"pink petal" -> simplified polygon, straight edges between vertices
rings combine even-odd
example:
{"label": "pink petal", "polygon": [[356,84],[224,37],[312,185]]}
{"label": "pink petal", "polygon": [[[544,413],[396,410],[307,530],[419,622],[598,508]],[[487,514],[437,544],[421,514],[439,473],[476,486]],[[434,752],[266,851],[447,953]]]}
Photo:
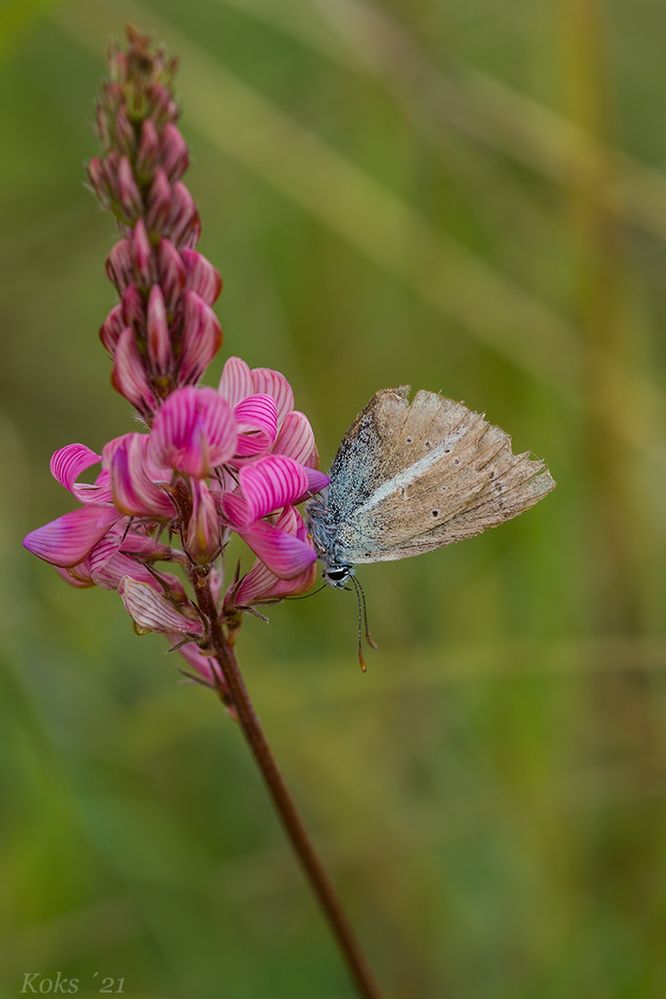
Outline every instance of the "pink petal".
{"label": "pink petal", "polygon": [[[125,577],[129,576],[136,581],[145,583],[161,594],[163,590],[161,583],[143,564],[119,551],[122,537],[112,538],[108,535],[94,548],[90,558],[90,573],[95,584],[107,589],[117,590],[121,580]],[[185,591],[179,579],[172,574],[160,573],[161,578],[175,599],[185,600]]]}
{"label": "pink petal", "polygon": [[315,442],[314,433],[307,417],[299,411],[292,411],[287,414],[279,430],[273,449],[274,454],[283,454],[302,464],[308,464],[315,448]]}
{"label": "pink petal", "polygon": [[236,450],[237,436],[236,423],[230,406],[213,388],[201,388],[187,387],[174,391],[160,408],[155,419],[150,437],[150,453],[153,461],[162,466],[166,466],[199,477],[206,477],[212,469],[230,459]]}
{"label": "pink petal", "polygon": [[182,252],[182,260],[185,266],[187,276],[186,283],[187,288],[197,293],[203,301],[210,305],[214,303],[220,294],[222,286],[222,279],[216,268],[201,254],[186,247]]}
{"label": "pink petal", "polygon": [[244,399],[236,405],[234,412],[240,434],[237,446],[236,457],[254,456],[268,450],[274,442],[277,431],[277,411],[274,399],[267,395],[253,395]]}
{"label": "pink petal", "polygon": [[279,578],[292,578],[300,574],[318,559],[316,553],[309,543],[300,540],[266,521],[258,521],[248,528],[237,531],[262,562]]}
{"label": "pink petal", "polygon": [[308,479],[304,468],[289,458],[282,456],[269,455],[253,464],[242,466],[239,475],[239,492],[222,497],[222,510],[230,525],[235,528],[244,527],[264,516],[290,504],[308,490]]}
{"label": "pink petal", "polygon": [[94,465],[101,461],[101,457],[86,446],[78,443],[74,443],[66,446],[54,452],[50,461],[50,469],[51,473],[58,483],[72,493],[74,485],[79,474]]}
{"label": "pink petal", "polygon": [[182,349],[179,370],[179,379],[182,384],[196,382],[218,350],[222,341],[222,330],[216,316],[209,306],[194,291],[186,291],[183,322]]}
{"label": "pink petal", "polygon": [[257,368],[252,371],[252,377],[254,392],[268,394],[275,399],[278,415],[278,420],[280,423],[293,408],[294,402],[293,392],[286,378],[280,372],[266,368]]}
{"label": "pink petal", "polygon": [[66,568],[75,566],[82,562],[96,544],[119,518],[118,512],[110,508],[87,506],[66,514],[28,534],[23,542],[25,548],[49,563]]}
{"label": "pink petal", "polygon": [[[273,600],[303,592],[311,587],[316,577],[316,566],[314,562],[301,573],[290,579],[282,579],[271,572],[262,561],[257,561],[249,572],[235,586],[230,588],[225,598],[225,605],[232,607],[249,606],[260,601]],[[274,526],[304,542],[307,538],[307,529],[301,515],[292,507],[286,507]]]}
{"label": "pink petal", "polygon": [[138,350],[133,330],[128,327],[121,335],[117,344],[112,375],[112,383],[118,392],[141,411],[151,410],[155,407],[156,402],[148,381],[141,357]]}
{"label": "pink petal", "polygon": [[140,631],[155,631],[190,636],[194,638],[200,637],[203,631],[201,621],[189,618],[175,609],[172,604],[159,594],[148,584],[135,581],[131,576],[126,576],[119,582],[118,591],[128,612]]}
{"label": "pink petal", "polygon": [[166,492],[153,479],[151,474],[153,470],[148,458],[149,438],[146,434],[130,433],[117,443],[113,452],[110,469],[113,499],[117,509],[130,516],[148,516],[163,519],[171,519],[176,511]]}
{"label": "pink petal", "polygon": [[224,366],[218,388],[219,393],[234,406],[254,392],[251,368],[239,357],[229,357]]}
{"label": "pink petal", "polygon": [[319,492],[328,486],[330,482],[329,476],[315,468],[305,467],[305,471],[308,479],[308,493],[313,494]]}

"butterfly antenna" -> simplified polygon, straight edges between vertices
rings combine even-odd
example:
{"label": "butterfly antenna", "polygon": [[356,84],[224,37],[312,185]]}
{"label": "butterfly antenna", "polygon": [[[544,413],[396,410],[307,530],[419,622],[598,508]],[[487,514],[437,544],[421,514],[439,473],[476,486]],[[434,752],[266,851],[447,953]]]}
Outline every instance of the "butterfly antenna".
{"label": "butterfly antenna", "polygon": [[352,581],[356,595],[357,603],[358,620],[357,639],[357,651],[358,659],[362,672],[366,673],[367,667],[363,654],[362,640],[363,630],[363,621],[361,597],[358,587],[358,584],[354,577],[350,575],[349,578]]}
{"label": "butterfly antenna", "polygon": [[324,589],[329,585],[325,582],[315,590],[310,593],[303,595],[299,596],[287,597],[284,599],[291,600],[299,600],[306,599],[315,595],[322,591]]}
{"label": "butterfly antenna", "polygon": [[351,577],[354,579],[357,589],[360,595],[363,613],[363,617],[365,637],[370,647],[374,650],[378,649],[378,645],[374,640],[369,631],[367,608],[365,593],[361,583],[356,577]]}

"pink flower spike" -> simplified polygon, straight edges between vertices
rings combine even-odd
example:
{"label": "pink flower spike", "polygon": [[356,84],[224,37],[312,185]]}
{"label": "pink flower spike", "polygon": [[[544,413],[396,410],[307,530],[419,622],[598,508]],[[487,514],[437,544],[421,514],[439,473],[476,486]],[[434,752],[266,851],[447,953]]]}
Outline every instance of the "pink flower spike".
{"label": "pink flower spike", "polygon": [[[218,271],[203,255],[192,249],[186,248],[182,250],[182,260],[184,264],[187,277],[186,282],[189,289],[195,292],[209,305],[213,305],[222,290],[222,280]],[[247,394],[252,391],[251,386]]]}
{"label": "pink flower spike", "polygon": [[222,510],[230,525],[238,531],[265,516],[285,506],[290,505],[308,491],[308,478],[304,468],[289,458],[277,455],[269,455],[250,465],[245,465],[240,469],[239,478],[240,485],[237,493],[224,495],[222,499]]}
{"label": "pink flower spike", "polygon": [[292,411],[285,417],[274,444],[273,453],[278,454],[283,454],[304,465],[309,465],[316,451],[314,433],[308,419],[302,412]]}
{"label": "pink flower spike", "polygon": [[105,267],[108,278],[116,287],[118,292],[121,297],[134,278],[133,275],[132,260],[129,240],[123,239],[114,244],[107,258]]}
{"label": "pink flower spike", "polygon": [[206,477],[211,470],[229,460],[236,450],[238,434],[233,412],[229,404],[213,389],[186,387],[172,393],[157,412],[150,437],[150,456],[157,465],[171,468],[201,478]]}
{"label": "pink flower spike", "polygon": [[147,309],[147,340],[148,354],[153,371],[159,374],[164,374],[169,370],[171,359],[171,352],[170,337],[164,300],[160,286],[156,284],[151,287]]}
{"label": "pink flower spike", "polygon": [[251,370],[243,359],[236,357],[230,357],[225,363],[218,387],[218,392],[234,406],[254,392]]}
{"label": "pink flower spike", "polygon": [[239,435],[236,456],[241,457],[254,456],[269,450],[275,439],[277,431],[277,411],[274,399],[270,395],[251,395],[235,406],[234,414],[238,425]]}
{"label": "pink flower spike", "polygon": [[221,345],[222,339],[222,330],[215,315],[208,305],[193,291],[186,291],[183,326],[182,351],[179,369],[179,379],[181,384],[196,383]]}
{"label": "pink flower spike", "polygon": [[155,398],[148,382],[142,360],[137,347],[134,333],[131,328],[127,328],[121,335],[117,344],[112,373],[112,383],[115,389],[130,402],[141,412],[150,411],[156,406]]}
{"label": "pink flower spike", "polygon": [[186,277],[186,269],[180,255],[171,241],[167,239],[161,239],[158,248],[158,261],[159,281],[163,292],[166,308],[172,310],[175,306],[185,285]]}
{"label": "pink flower spike", "polygon": [[115,509],[91,506],[87,506],[66,514],[28,534],[23,540],[24,548],[53,565],[68,568],[75,566],[82,562],[96,544],[119,518],[119,514]]}
{"label": "pink flower spike", "polygon": [[112,357],[114,356],[117,343],[120,336],[126,325],[127,325],[123,318],[122,309],[121,305],[116,305],[109,313],[99,331],[99,336],[102,343],[105,348]]}
{"label": "pink flower spike", "polygon": [[172,123],[168,123],[163,130],[161,140],[161,161],[169,180],[173,182],[179,180],[188,168],[189,162],[189,156],[187,144],[177,127]]}
{"label": "pink flower spike", "polygon": [[294,398],[292,389],[284,375],[275,370],[266,368],[257,368],[252,371],[252,379],[255,393],[264,393],[273,397],[276,403],[278,415],[279,424],[294,407]]}
{"label": "pink flower spike", "polygon": [[185,546],[189,555],[196,561],[206,564],[218,553],[220,546],[220,533],[221,527],[216,506],[208,486],[202,480],[194,479],[191,482],[192,504],[192,511],[185,537]]}
{"label": "pink flower spike", "polygon": [[146,516],[169,521],[176,513],[168,494],[153,481],[153,476],[157,474],[148,459],[149,436],[138,433],[129,433],[116,446],[110,461],[111,485],[114,503],[117,509],[129,516]]}
{"label": "pink flower spike", "polygon": [[131,249],[134,269],[138,283],[141,288],[147,288],[155,278],[155,271],[151,245],[143,219],[139,219],[133,230],[131,240]]}
{"label": "pink flower spike", "polygon": [[317,554],[310,544],[297,538],[266,521],[258,521],[248,528],[237,529],[238,533],[257,556],[275,575],[283,579],[290,579],[296,577],[316,561]]}
{"label": "pink flower spike", "polygon": [[201,621],[189,618],[175,609],[172,604],[159,594],[148,584],[135,581],[131,576],[124,576],[118,586],[118,591],[128,612],[132,618],[139,632],[157,631],[162,633],[182,635],[198,638],[204,633]]}

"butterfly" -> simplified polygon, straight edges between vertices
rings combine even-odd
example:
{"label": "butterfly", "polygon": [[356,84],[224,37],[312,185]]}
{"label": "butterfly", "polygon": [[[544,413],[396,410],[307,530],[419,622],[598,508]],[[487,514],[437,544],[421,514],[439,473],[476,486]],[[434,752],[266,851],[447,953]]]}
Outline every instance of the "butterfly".
{"label": "butterfly", "polygon": [[323,579],[333,587],[344,588],[354,580],[355,564],[397,560],[421,554],[473,537],[514,517],[535,504],[556,485],[543,461],[531,459],[529,453],[513,454],[510,435],[464,405],[434,392],[419,390],[410,401],[410,386],[379,390],[359,414],[342,441],[330,469],[330,483],[322,496],[310,502],[307,512],[313,544],[323,564]]}

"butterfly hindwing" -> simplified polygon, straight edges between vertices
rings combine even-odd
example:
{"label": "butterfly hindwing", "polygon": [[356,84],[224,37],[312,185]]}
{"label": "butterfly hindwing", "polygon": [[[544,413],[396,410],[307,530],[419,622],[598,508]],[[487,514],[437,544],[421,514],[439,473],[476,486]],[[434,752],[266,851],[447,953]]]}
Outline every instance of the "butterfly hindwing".
{"label": "butterfly hindwing", "polygon": [[351,563],[395,560],[435,549],[475,535],[504,522],[530,507],[555,486],[546,466],[525,454],[513,455],[509,435],[462,404],[435,393],[419,390],[410,403],[408,387],[380,390],[358,417],[343,442],[333,463],[327,504],[331,520],[336,524],[336,548],[341,558]]}

